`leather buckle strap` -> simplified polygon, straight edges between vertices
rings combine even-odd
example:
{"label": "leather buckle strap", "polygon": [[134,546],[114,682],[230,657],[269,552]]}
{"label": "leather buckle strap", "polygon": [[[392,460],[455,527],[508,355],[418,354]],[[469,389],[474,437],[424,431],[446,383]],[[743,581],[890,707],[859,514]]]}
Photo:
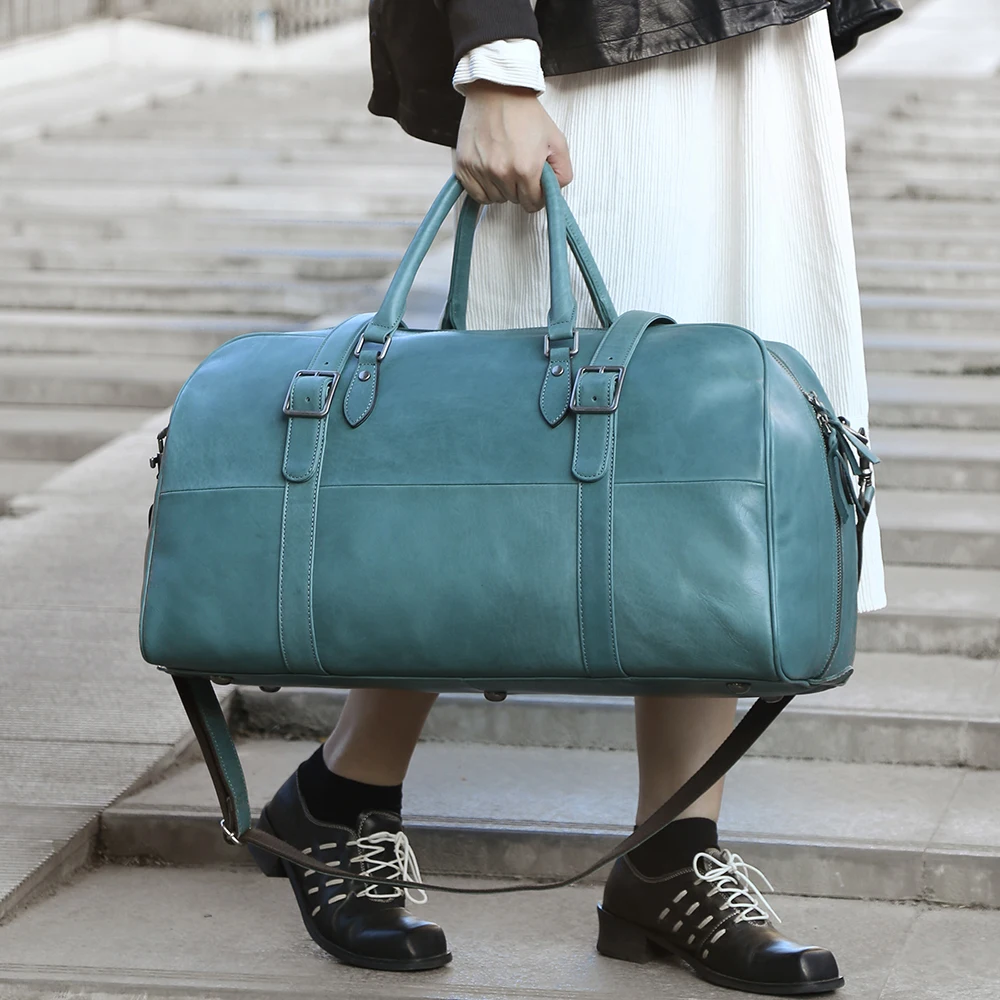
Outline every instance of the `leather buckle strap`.
{"label": "leather buckle strap", "polygon": [[[579,414],[612,414],[618,409],[622,386],[626,372],[626,365],[586,365],[578,369],[571,394],[570,411]],[[613,392],[610,403],[585,404],[580,402],[580,390],[582,381],[587,374],[608,375],[617,375]]]}

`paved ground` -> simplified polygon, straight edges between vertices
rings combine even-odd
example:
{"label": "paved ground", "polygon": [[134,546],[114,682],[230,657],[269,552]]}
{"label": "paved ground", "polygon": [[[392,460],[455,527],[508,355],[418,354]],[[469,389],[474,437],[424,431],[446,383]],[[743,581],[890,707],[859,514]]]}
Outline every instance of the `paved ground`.
{"label": "paved ground", "polygon": [[[186,729],[169,681],[139,662],[135,646],[135,604],[151,476],[146,463],[163,408],[190,367],[218,342],[249,327],[309,324],[319,312],[350,313],[374,296],[442,176],[442,160],[361,113],[359,77],[341,74],[214,79],[200,92],[181,79],[173,98],[86,125],[63,124],[42,141],[9,143],[0,163],[0,479],[20,516],[0,526],[0,916],[101,849],[116,861],[149,855],[199,868],[105,865],[0,925],[0,997],[101,996],[329,995],[455,997],[717,995],[671,969],[622,967],[593,955],[593,885],[528,903],[432,900],[462,957],[450,971],[403,982],[334,967],[304,939],[284,886],[256,877],[218,839],[205,771],[178,767],[149,791],[134,788],[173,762]],[[909,899],[1000,907],[1000,524],[1000,295],[995,163],[1000,151],[1000,90],[994,80],[890,84],[858,80],[849,87],[852,180],[881,487],[891,606],[862,623],[857,677],[845,691],[797,707],[733,779],[724,824],[733,842],[777,882],[789,931],[834,945],[850,975],[849,998],[991,999],[997,994],[996,911],[903,903]],[[406,799],[426,871],[552,874],[593,856],[622,825],[633,771],[624,706],[597,699],[514,699],[502,706],[451,697],[436,710]],[[309,699],[287,690],[273,697],[242,691],[235,709],[247,733],[315,737],[336,718],[338,694]],[[245,747],[257,802],[308,747],[284,740]],[[555,774],[601,775],[602,796],[569,795]],[[408,164],[398,201],[378,197],[388,162]],[[141,420],[146,425],[38,485],[66,463]],[[446,787],[427,777],[444,767],[454,774]],[[316,98],[341,93],[343,106]]]}
{"label": "paved ground", "polygon": [[[596,887],[582,887],[539,896],[474,900],[436,895],[423,910],[447,927],[455,961],[443,971],[406,976],[372,973],[337,965],[306,939],[286,884],[233,871],[108,866],[26,911],[18,921],[0,929],[0,995],[6,1000],[64,998],[204,1000],[236,996],[256,1000],[293,996],[309,1000],[424,1000],[646,1000],[730,1000],[739,994],[702,984],[673,964],[630,965],[604,958],[594,951]],[[835,950],[850,975],[841,1000],[995,1000],[997,979],[995,943],[1000,930],[1000,914],[895,904],[788,897],[773,900],[789,931],[813,940],[819,937]],[[53,939],[64,942],[56,953],[50,945]]]}

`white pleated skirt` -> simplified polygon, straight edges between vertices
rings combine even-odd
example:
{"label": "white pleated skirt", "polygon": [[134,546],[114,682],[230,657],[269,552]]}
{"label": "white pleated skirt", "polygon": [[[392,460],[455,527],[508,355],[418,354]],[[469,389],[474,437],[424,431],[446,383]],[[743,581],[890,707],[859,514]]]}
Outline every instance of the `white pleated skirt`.
{"label": "white pleated skirt", "polygon": [[[838,411],[856,427],[869,427],[860,306],[846,173],[843,116],[826,15],[823,11],[792,25],[768,28],[718,43],[631,64],[549,79],[542,102],[568,140],[575,178],[564,193],[590,245],[618,310],[641,309],[665,312],[681,323],[722,322],[746,326],[764,338],[793,345],[813,365]],[[544,325],[549,297],[543,213],[531,216],[511,204],[486,208],[474,249],[468,320],[470,328],[514,328]],[[885,605],[884,574],[877,517],[867,527],[859,608],[869,612]],[[581,278],[573,271],[581,326],[599,326]]]}

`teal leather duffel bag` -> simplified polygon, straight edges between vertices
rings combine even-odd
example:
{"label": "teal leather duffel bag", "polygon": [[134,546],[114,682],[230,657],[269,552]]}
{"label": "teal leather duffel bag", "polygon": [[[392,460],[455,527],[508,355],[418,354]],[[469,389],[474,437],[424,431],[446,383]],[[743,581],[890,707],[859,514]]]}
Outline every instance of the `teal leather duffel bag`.
{"label": "teal leather duffel bag", "polygon": [[[252,334],[229,341],[198,366],[177,397],[158,464],[142,598],[141,645],[144,658],[173,674],[210,762],[232,839],[254,842],[241,776],[208,678],[259,685],[375,686],[440,691],[749,695],[766,698],[715,763],[726,766],[794,694],[840,686],[853,669],[861,531],[874,494],[866,437],[838,419],[815,373],[797,351],[730,324],[681,325],[653,312],[617,312],[550,169],[545,169],[552,302],[546,329],[466,331],[463,323],[477,206],[466,199],[456,235],[451,291],[441,331],[406,330],[401,319],[417,268],[462,191],[453,177],[416,233],[377,313],[352,317],[332,330]],[[582,272],[603,328],[578,329],[569,277],[567,239]]]}

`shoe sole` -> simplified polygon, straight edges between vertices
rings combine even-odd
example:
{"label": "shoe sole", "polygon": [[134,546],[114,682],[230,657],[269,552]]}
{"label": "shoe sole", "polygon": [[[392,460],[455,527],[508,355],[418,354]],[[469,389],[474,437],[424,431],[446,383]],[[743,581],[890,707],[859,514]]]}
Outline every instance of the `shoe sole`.
{"label": "shoe sole", "polygon": [[597,945],[598,952],[607,957],[639,964],[643,964],[659,957],[657,950],[664,951],[683,963],[698,977],[715,985],[752,993],[781,996],[808,995],[834,992],[845,985],[845,978],[792,984],[775,984],[747,981],[721,974],[705,966],[694,957],[673,945],[660,935],[611,913],[598,904],[599,935]]}
{"label": "shoe sole", "polygon": [[[312,922],[307,901],[296,879],[291,877],[292,864],[251,845],[246,845],[255,862],[265,876],[275,878],[284,878],[289,881],[298,904],[305,928],[316,944],[344,964],[381,971],[411,972],[438,969],[452,961],[452,954],[448,952],[422,959],[402,960],[381,959],[352,952],[338,945],[323,935]],[[280,834],[273,828],[265,809],[262,813],[256,827],[280,838]]]}

